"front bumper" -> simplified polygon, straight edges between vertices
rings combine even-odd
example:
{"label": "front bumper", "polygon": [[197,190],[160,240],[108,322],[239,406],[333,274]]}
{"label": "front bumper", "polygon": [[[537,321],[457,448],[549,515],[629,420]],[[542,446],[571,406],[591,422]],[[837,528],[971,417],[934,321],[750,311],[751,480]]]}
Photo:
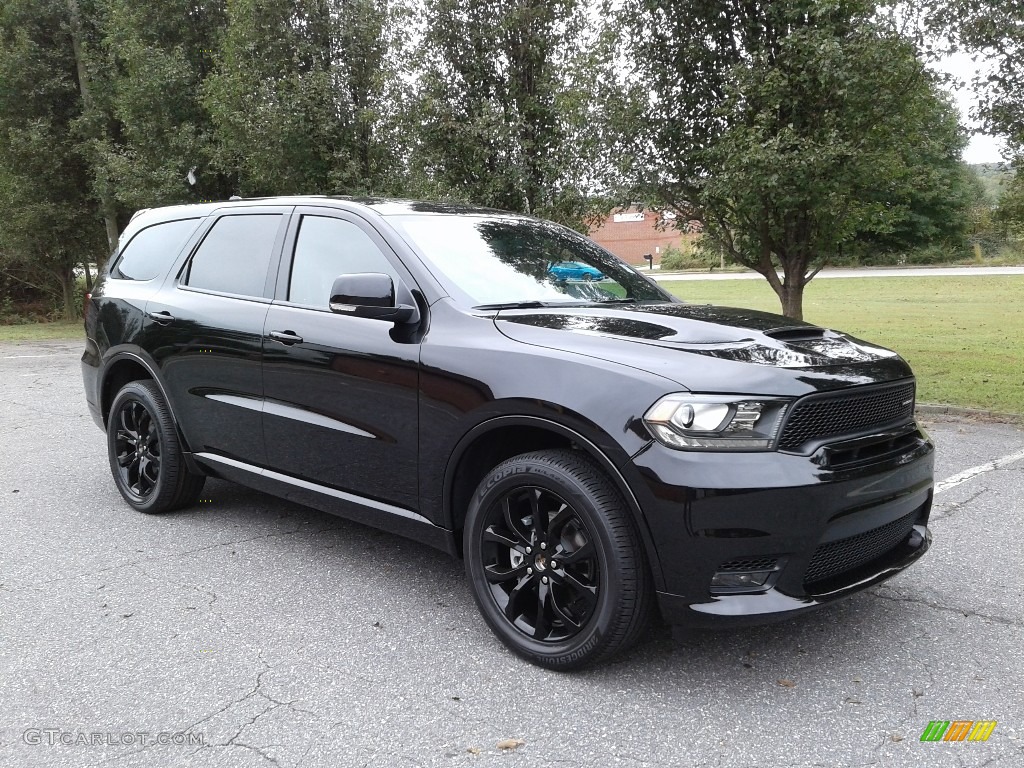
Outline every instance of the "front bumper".
{"label": "front bumper", "polygon": [[[898,455],[840,470],[823,467],[819,457],[779,453],[721,453],[676,451],[654,444],[632,460],[641,480],[637,493],[661,569],[660,609],[668,623],[697,627],[763,623],[784,619],[879,583],[908,567],[926,552],[932,539],[927,525],[932,503],[934,447],[922,432]],[[775,570],[764,586],[727,589],[712,588],[714,575],[739,562],[766,563]]]}

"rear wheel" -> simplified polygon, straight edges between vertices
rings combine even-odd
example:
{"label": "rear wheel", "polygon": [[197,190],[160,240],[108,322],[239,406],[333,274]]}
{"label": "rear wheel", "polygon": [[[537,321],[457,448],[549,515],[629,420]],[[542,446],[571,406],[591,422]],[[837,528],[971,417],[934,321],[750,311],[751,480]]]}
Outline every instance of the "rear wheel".
{"label": "rear wheel", "polygon": [[127,503],[137,510],[149,513],[167,512],[195,503],[205,483],[205,477],[193,474],[187,468],[175,424],[162,394],[154,382],[147,380],[129,382],[117,394],[111,407],[107,425],[108,458],[115,483]]}
{"label": "rear wheel", "polygon": [[471,502],[464,533],[465,556],[472,592],[485,619],[501,640],[516,653],[541,666],[557,669],[572,669],[599,662],[634,643],[647,624],[652,598],[649,574],[635,526],[618,492],[600,468],[582,454],[566,450],[549,450],[519,455],[499,465],[481,482]]}

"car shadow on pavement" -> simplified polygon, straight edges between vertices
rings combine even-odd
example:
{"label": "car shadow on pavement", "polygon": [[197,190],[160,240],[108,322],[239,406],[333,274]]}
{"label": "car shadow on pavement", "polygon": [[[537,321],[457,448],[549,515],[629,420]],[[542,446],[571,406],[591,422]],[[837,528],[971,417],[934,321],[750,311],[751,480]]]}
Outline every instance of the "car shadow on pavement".
{"label": "car shadow on pavement", "polygon": [[[656,619],[636,648],[600,667],[578,674],[596,684],[616,685],[625,676],[662,689],[665,685],[716,685],[728,682],[745,687],[769,684],[782,689],[801,686],[800,679],[821,679],[823,669],[835,668],[838,659],[870,662],[874,644],[884,642],[889,651],[911,622],[900,619],[898,606],[866,593],[789,621],[758,627],[685,631],[674,636],[671,628]],[[383,594],[401,594],[413,606],[443,606],[440,622],[469,619],[479,631],[473,650],[509,657],[509,653],[494,639],[479,616],[465,581],[462,563],[426,545],[229,483],[210,479],[199,509],[173,513],[174,522],[188,527],[229,524],[245,529],[239,541],[259,541],[262,547],[278,548],[277,556],[285,558],[285,572],[305,572],[318,563],[343,573],[351,566],[365,563],[368,557],[387,566],[373,569],[374,588]],[[906,663],[913,662],[908,649]]]}

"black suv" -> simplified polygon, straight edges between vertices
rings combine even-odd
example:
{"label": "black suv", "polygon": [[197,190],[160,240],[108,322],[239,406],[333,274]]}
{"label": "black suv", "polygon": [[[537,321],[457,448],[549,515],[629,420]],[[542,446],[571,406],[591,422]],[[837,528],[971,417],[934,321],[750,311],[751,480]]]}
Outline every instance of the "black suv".
{"label": "black suv", "polygon": [[[771,620],[803,611],[891,577],[928,549],[934,448],[914,420],[915,380],[897,354],[839,333],[762,312],[685,304],[587,239],[561,226],[521,215],[433,203],[305,197],[253,200],[155,209],[136,214],[87,305],[83,370],[89,407],[107,437],[112,475],[127,504],[143,512],[164,512],[195,503],[207,475],[231,480],[428,543],[464,558],[471,588],[485,620],[510,649],[538,664],[564,669],[603,660],[640,636],[655,604],[670,623],[694,626]],[[601,279],[566,276],[566,261]]]}

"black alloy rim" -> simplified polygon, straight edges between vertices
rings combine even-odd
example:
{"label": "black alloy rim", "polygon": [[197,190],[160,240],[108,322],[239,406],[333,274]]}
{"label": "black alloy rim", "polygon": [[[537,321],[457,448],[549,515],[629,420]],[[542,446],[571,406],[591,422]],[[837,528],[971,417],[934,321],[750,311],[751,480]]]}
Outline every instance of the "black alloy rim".
{"label": "black alloy rim", "polygon": [[483,569],[491,596],[506,620],[520,632],[534,640],[551,643],[565,641],[582,631],[597,609],[600,586],[600,564],[593,536],[576,510],[558,495],[544,488],[529,486],[512,489],[494,502],[487,512],[481,546]]}
{"label": "black alloy rim", "polygon": [[136,400],[128,400],[120,408],[116,417],[115,451],[119,474],[123,485],[133,494],[143,500],[151,495],[157,485],[160,469],[160,450],[158,429],[152,415],[142,403]]}

